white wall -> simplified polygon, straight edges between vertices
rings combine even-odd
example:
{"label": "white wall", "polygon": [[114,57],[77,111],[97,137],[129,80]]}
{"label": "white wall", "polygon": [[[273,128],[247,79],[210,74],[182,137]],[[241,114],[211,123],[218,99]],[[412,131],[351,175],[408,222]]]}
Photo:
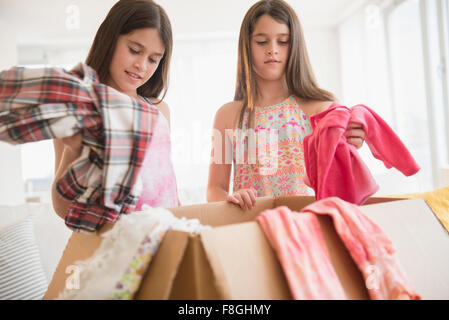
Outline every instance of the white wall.
{"label": "white wall", "polygon": [[[233,100],[236,73],[238,32],[245,13],[256,0],[237,0],[219,1],[197,0],[193,1],[159,0],[171,19],[175,39],[169,91],[166,100],[170,107],[171,111],[173,161],[181,193],[193,190],[204,200],[207,181],[212,123],[215,113],[222,104]],[[84,60],[96,30],[115,0],[88,1],[82,0],[73,1],[65,0],[42,0],[34,5],[24,0],[0,0],[0,19],[6,19],[10,29],[16,30],[19,62],[24,64],[45,63],[69,66]],[[315,2],[308,0],[294,0],[289,2],[297,11],[303,26],[312,66],[320,86],[332,92],[338,97],[342,96],[341,79],[339,63],[338,36],[335,24],[347,6],[361,0],[322,0]],[[66,9],[73,3],[79,7],[79,29],[68,30],[66,24],[69,14]],[[49,160],[53,154],[48,154]],[[49,19],[54,15],[56,19]]]}
{"label": "white wall", "polygon": [[340,61],[340,49],[338,29],[337,27],[308,27],[304,28],[305,38],[312,66],[319,85],[324,89],[328,90],[335,94],[340,99],[342,95]]}
{"label": "white wall", "polygon": [[[0,142],[0,205],[15,205],[24,203],[25,199],[24,192],[24,186],[22,177],[21,156],[21,151],[20,146],[13,146]],[[0,70],[6,69],[13,65],[17,64],[17,56],[14,31],[8,28],[7,24],[0,20]]]}

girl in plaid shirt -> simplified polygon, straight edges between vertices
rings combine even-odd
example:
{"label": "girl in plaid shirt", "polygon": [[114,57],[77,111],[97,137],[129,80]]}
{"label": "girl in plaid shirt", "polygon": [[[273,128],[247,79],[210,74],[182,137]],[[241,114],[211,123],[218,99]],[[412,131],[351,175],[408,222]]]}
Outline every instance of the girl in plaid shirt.
{"label": "girl in plaid shirt", "polygon": [[[160,112],[153,133],[151,144],[152,151],[147,150],[140,173],[142,178],[143,190],[135,210],[139,211],[143,203],[156,207],[174,207],[179,204],[175,177],[170,157],[169,121],[170,117],[168,105],[162,100],[167,90],[167,81],[172,48],[172,34],[170,22],[163,8],[152,1],[146,0],[121,0],[114,5],[98,30],[85,63],[94,69],[97,73],[101,82],[121,92],[138,99],[155,104]],[[54,140],[55,158],[55,177],[52,188],[52,199],[54,208],[58,215],[65,218],[72,201],[64,198],[56,190],[57,181],[65,174],[70,164],[80,156],[83,136],[79,133],[71,137]]]}

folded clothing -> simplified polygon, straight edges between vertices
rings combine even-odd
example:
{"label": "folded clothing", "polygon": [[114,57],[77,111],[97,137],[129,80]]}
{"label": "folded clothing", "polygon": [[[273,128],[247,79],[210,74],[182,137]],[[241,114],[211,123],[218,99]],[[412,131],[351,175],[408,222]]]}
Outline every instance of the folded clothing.
{"label": "folded clothing", "polygon": [[82,148],[80,157],[72,163],[65,175],[57,182],[56,189],[61,196],[73,202],[66,216],[66,225],[76,231],[94,232],[107,222],[115,222],[120,213],[128,213],[135,207],[142,189],[142,183],[138,174],[145,155],[146,146],[151,142],[153,123],[157,120],[158,110],[146,100],[132,98],[112,88],[100,83],[96,71],[84,64],[78,64],[73,70],[67,71],[61,68],[48,67],[36,68],[15,67],[0,73],[0,140],[12,144],[20,144],[42,140],[68,137],[80,132],[82,133]]}
{"label": "folded clothing", "polygon": [[393,245],[380,228],[364,215],[357,206],[335,197],[318,201],[306,207],[299,212],[292,212],[286,207],[281,207],[263,212],[258,216],[257,220],[276,252],[288,281],[289,286],[295,299],[340,299],[345,298],[344,294],[331,262],[315,215],[331,215],[337,232],[363,276],[370,298],[375,300],[384,299],[421,299],[418,294],[411,290],[407,279],[396,257]]}
{"label": "folded clothing", "polygon": [[335,196],[352,203],[360,205],[379,188],[368,168],[359,155],[355,147],[347,142],[344,134],[350,122],[361,123],[365,132],[365,140],[375,158],[381,160],[388,169],[394,167],[408,177],[416,173],[421,169],[408,150],[396,134],[380,116],[364,105],[356,105],[350,109],[335,103],[325,111],[311,117],[313,133],[304,138],[304,153],[307,176],[306,183],[315,190],[315,195],[317,200]]}

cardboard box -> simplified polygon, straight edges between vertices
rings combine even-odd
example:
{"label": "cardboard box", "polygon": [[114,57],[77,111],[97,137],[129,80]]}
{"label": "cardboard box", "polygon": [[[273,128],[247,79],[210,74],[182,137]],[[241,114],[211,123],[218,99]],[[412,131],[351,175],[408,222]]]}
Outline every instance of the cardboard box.
{"label": "cardboard box", "polygon": [[[282,197],[278,198],[259,198],[256,206],[253,210],[245,212],[233,204],[222,202],[169,209],[178,217],[198,218],[203,225],[210,225],[214,227],[194,236],[184,232],[169,230],[165,236],[142,282],[140,289],[136,295],[135,299],[247,299],[262,300],[288,299],[292,298],[284,275],[275,253],[255,219],[263,210],[285,205],[292,210],[300,211],[304,207],[314,201],[314,197]],[[403,200],[388,198],[371,198],[361,208],[364,213],[382,228],[395,245],[399,259],[414,289],[425,299],[449,299],[449,233],[444,229],[426,203],[422,199]],[[331,218],[327,216],[318,216],[330,257],[348,299],[369,299],[361,274],[335,231]],[[99,246],[102,239],[100,235],[112,227],[108,224],[97,234],[89,235],[73,233],[59,263],[44,299],[54,299],[63,290],[67,278],[66,267],[78,260],[84,260],[91,256]]]}

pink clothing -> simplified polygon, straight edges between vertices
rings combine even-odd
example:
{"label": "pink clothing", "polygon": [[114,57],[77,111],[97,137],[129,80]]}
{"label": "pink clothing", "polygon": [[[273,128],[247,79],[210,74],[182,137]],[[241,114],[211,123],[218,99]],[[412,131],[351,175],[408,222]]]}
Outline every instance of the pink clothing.
{"label": "pink clothing", "polygon": [[394,167],[407,176],[413,175],[421,169],[405,146],[394,132],[383,119],[367,107],[362,105],[357,105],[350,109],[335,103],[328,109],[311,117],[311,124],[314,132],[304,139],[304,156],[308,179],[305,180],[315,191],[316,200],[334,196],[356,204],[361,204],[370,196],[378,190],[378,186],[367,167],[360,157],[355,147],[347,143],[344,134],[349,123],[353,122],[362,124],[366,135],[365,140],[375,158],[383,161],[387,168]]}
{"label": "pink clothing", "polygon": [[334,197],[318,201],[308,206],[299,212],[292,212],[286,207],[282,207],[272,210],[267,210],[260,214],[257,220],[276,251],[291,289],[295,297],[303,298],[312,297],[318,299],[328,299],[328,297],[341,297],[341,287],[335,275],[319,226],[313,218],[301,216],[319,214],[331,216],[336,230],[363,276],[370,298],[374,300],[387,299],[420,299],[420,296],[410,289],[408,282],[396,258],[393,245],[380,228],[364,215],[357,206]]}
{"label": "pink clothing", "polygon": [[159,112],[159,115],[153,131],[153,136],[146,152],[140,173],[143,181],[143,190],[136,206],[135,211],[141,211],[143,203],[152,207],[157,207],[170,208],[178,206],[178,200],[177,183],[171,159],[171,150],[170,133],[168,123],[164,115]]}
{"label": "pink clothing", "polygon": [[322,235],[320,231],[320,226],[318,220],[314,214],[293,214],[287,207],[283,206],[273,210],[265,210],[257,219],[271,245],[275,250],[281,263],[294,299],[299,300],[331,299],[336,300],[346,299],[345,293],[341,285],[330,260],[328,251]]}

